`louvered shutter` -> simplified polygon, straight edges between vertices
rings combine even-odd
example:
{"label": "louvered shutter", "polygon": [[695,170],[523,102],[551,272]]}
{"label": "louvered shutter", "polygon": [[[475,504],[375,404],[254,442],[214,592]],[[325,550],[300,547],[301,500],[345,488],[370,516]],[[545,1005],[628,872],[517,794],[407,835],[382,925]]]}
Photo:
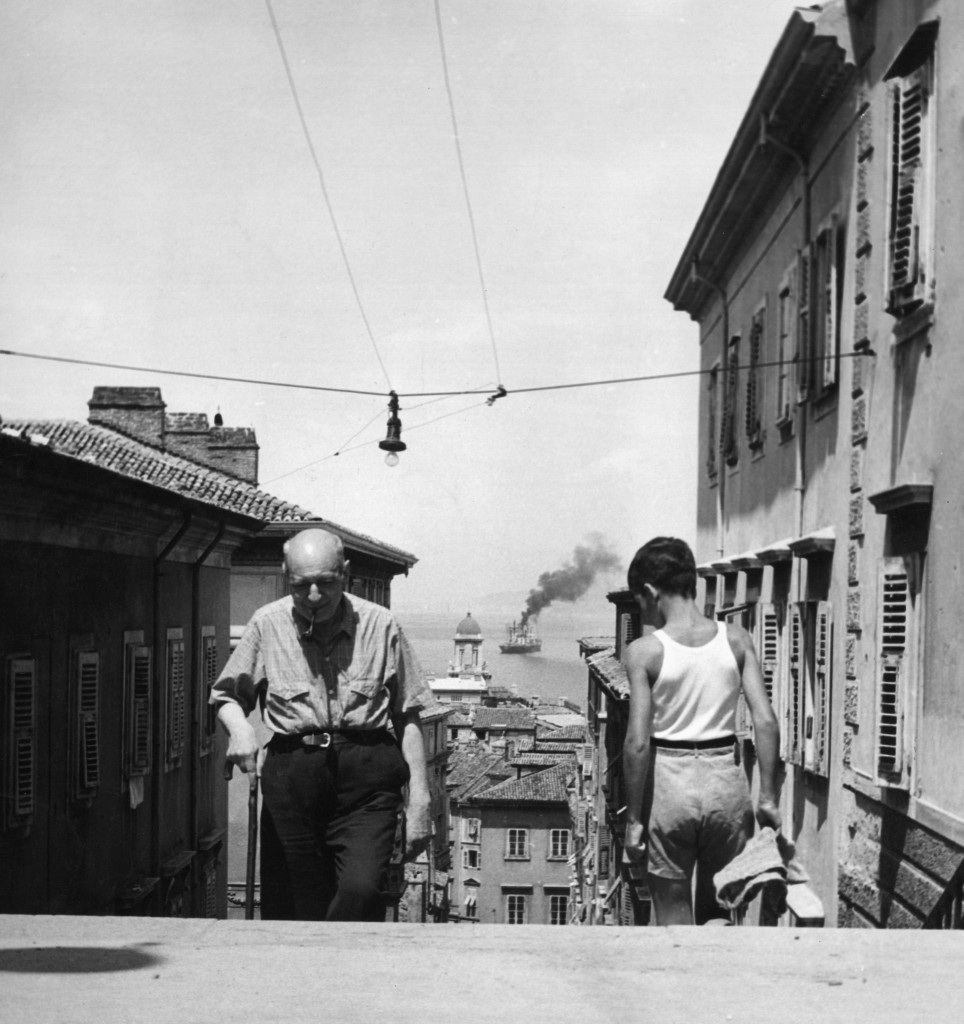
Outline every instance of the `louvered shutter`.
{"label": "louvered shutter", "polygon": [[887,559],[881,569],[878,599],[878,689],[876,707],[876,761],[878,773],[890,784],[901,784],[904,774],[904,721],[907,681],[907,663],[911,605],[908,575],[902,561]]}
{"label": "louvered shutter", "polygon": [[927,101],[928,64],[906,76],[892,87],[892,178],[889,286],[890,290],[888,312],[900,316],[910,311],[923,301],[923,269],[921,259],[921,218],[924,160],[924,123]]}
{"label": "louvered shutter", "polygon": [[639,628],[638,615],[631,612],[623,612],[620,616],[620,656],[623,656],[628,645],[640,636]]}
{"label": "louvered shutter", "polygon": [[213,627],[203,627],[202,632],[201,661],[201,684],[198,688],[198,720],[201,724],[200,748],[202,755],[213,750],[213,740],[216,729],[216,707],[208,703],[212,687],[218,676],[218,659],[216,637]]}
{"label": "louvered shutter", "polygon": [[132,643],[127,650],[127,699],[128,703],[127,738],[127,777],[145,776],[150,770],[152,663],[152,651],[150,647]]}
{"label": "louvered shutter", "polygon": [[79,652],[77,671],[77,719],[76,723],[77,733],[76,747],[77,759],[75,766],[76,778],[75,796],[79,798],[89,797],[99,784],[100,780],[98,733],[98,720],[100,677],[100,655],[96,652]]}
{"label": "louvered shutter", "polygon": [[723,390],[723,406],[721,418],[721,432],[720,447],[725,462],[729,465],[734,465],[738,459],[736,420],[738,415],[737,407],[738,395],[739,336],[730,341]]}
{"label": "louvered shutter", "polygon": [[762,421],[761,417],[762,397],[762,369],[765,322],[765,310],[760,310],[754,315],[749,342],[749,364],[746,387],[745,424],[746,435],[751,448],[759,447],[762,441]]}
{"label": "louvered shutter", "polygon": [[819,602],[816,606],[816,615],[814,627],[814,649],[812,683],[812,696],[808,714],[807,768],[816,774],[827,776],[829,772],[829,745],[832,656],[832,611],[829,602]]}
{"label": "louvered shutter", "polygon": [[792,604],[788,611],[788,690],[787,697],[786,760],[796,764],[801,764],[801,724],[805,677],[804,624],[802,607],[798,604]]}
{"label": "louvered shutter", "polygon": [[807,245],[800,253],[798,259],[797,288],[797,322],[796,335],[797,397],[798,402],[806,401],[809,394],[809,387],[811,378],[810,365],[812,346],[812,332],[811,309],[812,298],[811,261],[811,249]]}
{"label": "louvered shutter", "polygon": [[820,267],[821,279],[817,285],[821,290],[821,321],[822,349],[819,370],[821,374],[821,385],[823,390],[836,386],[838,361],[837,344],[839,315],[837,254],[838,250],[838,221],[835,215],[824,233],[822,258]]}
{"label": "louvered shutter", "polygon": [[182,638],[169,638],[167,645],[167,698],[168,719],[167,724],[167,759],[172,764],[179,761],[183,753],[186,727],[185,702],[185,646]]}
{"label": "louvered shutter", "polygon": [[597,837],[599,854],[597,869],[597,875],[600,879],[609,877],[612,840],[610,828],[604,824],[599,824]]}
{"label": "louvered shutter", "polygon": [[12,799],[7,825],[28,825],[35,808],[36,772],[36,703],[37,671],[36,660],[32,658],[13,658],[9,660],[8,721],[9,725],[8,768],[10,783],[9,791]]}

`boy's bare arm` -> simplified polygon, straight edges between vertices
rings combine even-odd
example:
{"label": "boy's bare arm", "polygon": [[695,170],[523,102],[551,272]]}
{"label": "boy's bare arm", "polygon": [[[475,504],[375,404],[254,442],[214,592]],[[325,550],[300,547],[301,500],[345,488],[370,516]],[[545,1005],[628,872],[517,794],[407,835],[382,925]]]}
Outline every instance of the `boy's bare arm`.
{"label": "boy's bare arm", "polygon": [[629,717],[622,755],[626,803],[626,826],[623,849],[630,860],[639,861],[644,857],[646,845],[645,826],[643,819],[643,807],[649,763],[652,709],[651,692],[654,658],[662,657],[659,641],[645,636],[631,644],[627,649],[625,664],[630,686],[630,698]]}

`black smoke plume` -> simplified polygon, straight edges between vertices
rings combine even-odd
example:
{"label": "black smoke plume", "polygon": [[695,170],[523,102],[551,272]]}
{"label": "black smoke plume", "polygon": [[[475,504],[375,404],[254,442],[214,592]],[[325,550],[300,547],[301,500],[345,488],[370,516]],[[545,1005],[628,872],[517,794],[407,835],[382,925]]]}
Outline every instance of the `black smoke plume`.
{"label": "black smoke plume", "polygon": [[576,546],[570,561],[563,567],[540,575],[537,587],[531,590],[526,601],[526,607],[521,616],[521,625],[525,625],[530,619],[536,619],[541,611],[556,601],[574,602],[587,592],[599,573],[618,569],[621,563],[618,557],[607,545],[600,534],[592,534],[587,539],[587,543]]}

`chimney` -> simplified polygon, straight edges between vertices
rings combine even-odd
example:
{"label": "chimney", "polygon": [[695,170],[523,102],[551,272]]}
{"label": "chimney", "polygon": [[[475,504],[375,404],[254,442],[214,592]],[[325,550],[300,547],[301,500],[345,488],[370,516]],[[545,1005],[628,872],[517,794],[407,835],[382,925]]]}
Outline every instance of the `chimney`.
{"label": "chimney", "polygon": [[164,447],[165,404],[162,399],[160,389],[151,387],[95,387],[92,399],[88,402],[89,412],[88,423],[102,426],[156,447]]}
{"label": "chimney", "polygon": [[207,415],[203,413],[171,413],[165,417],[165,447],[169,451],[254,485],[258,482],[258,447],[254,430],[249,428],[227,428],[220,425],[210,427]]}

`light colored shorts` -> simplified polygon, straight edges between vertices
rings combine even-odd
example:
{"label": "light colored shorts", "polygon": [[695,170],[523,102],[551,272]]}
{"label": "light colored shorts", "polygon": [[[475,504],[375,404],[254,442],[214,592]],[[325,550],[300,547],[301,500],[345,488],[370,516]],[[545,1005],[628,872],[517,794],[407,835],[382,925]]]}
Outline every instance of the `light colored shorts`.
{"label": "light colored shorts", "polygon": [[698,863],[701,872],[709,871],[712,876],[740,853],[753,832],[753,810],[748,783],[744,771],[737,762],[733,747],[700,750],[655,748],[651,774],[653,788],[648,830],[648,872],[659,877],[672,880],[689,880]]}

